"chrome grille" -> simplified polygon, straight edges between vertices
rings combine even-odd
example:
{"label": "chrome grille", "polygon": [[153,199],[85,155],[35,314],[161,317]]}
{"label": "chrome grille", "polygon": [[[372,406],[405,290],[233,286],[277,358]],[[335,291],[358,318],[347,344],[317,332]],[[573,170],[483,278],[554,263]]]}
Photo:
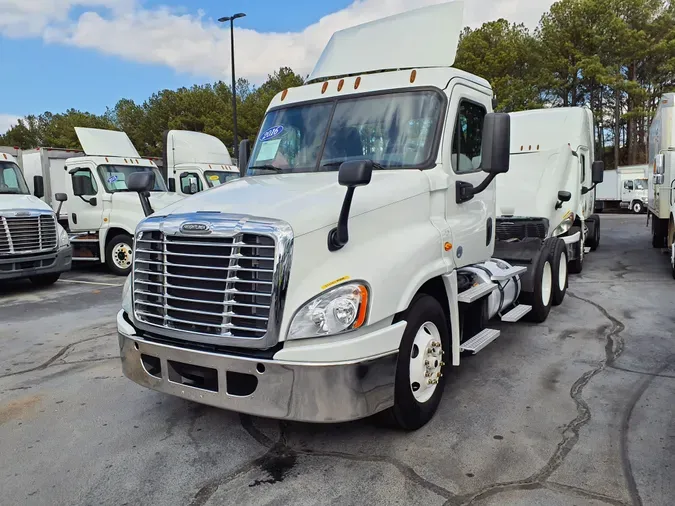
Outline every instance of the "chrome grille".
{"label": "chrome grille", "polygon": [[57,246],[57,237],[56,222],[54,216],[49,214],[41,214],[37,215],[28,215],[0,216],[0,254],[9,254],[36,253],[54,250]]}
{"label": "chrome grille", "polygon": [[257,234],[241,233],[226,237],[193,237],[182,235],[172,235],[153,230],[138,232],[134,251],[134,271],[133,280],[135,317],[140,322],[173,330],[190,332],[215,337],[260,339],[267,333],[273,291],[275,263],[275,241],[273,237]]}

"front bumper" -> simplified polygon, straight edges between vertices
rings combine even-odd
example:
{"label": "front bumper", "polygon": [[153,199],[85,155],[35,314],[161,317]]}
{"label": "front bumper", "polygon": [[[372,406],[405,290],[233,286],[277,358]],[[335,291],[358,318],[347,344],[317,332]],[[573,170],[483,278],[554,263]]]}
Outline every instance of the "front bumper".
{"label": "front bumper", "polygon": [[17,256],[0,258],[0,280],[18,279],[48,274],[59,273],[70,270],[72,262],[72,246],[68,246],[55,252],[28,256]]}
{"label": "front bumper", "polygon": [[320,423],[342,422],[365,418],[393,405],[397,353],[392,353],[359,361],[328,363],[305,363],[241,357],[188,349],[149,341],[139,336],[120,311],[117,318],[119,344],[124,375],[141,386],[193,401],[233,411],[271,418]]}

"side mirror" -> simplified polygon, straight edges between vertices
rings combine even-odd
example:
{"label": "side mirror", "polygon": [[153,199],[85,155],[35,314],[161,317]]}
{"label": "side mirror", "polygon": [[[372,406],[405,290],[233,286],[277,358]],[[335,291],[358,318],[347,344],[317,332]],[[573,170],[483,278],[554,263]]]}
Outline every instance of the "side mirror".
{"label": "side mirror", "polygon": [[343,162],[339,168],[338,179],[340,186],[355,187],[368,185],[371,181],[372,176],[373,164],[371,160],[361,160],[359,161],[351,161]]}
{"label": "side mirror", "polygon": [[605,166],[603,161],[595,161],[592,165],[592,182],[596,185],[602,183],[604,180],[604,172]]}
{"label": "side mirror", "polygon": [[154,211],[151,206],[149,198],[149,192],[154,188],[155,182],[155,176],[154,172],[147,171],[149,172],[135,172],[131,174],[126,178],[127,188],[130,190],[138,193],[142,208],[146,217],[154,213]]}
{"label": "side mirror", "polygon": [[484,121],[482,139],[482,156],[481,167],[484,172],[495,175],[508,172],[510,165],[510,116],[505,113],[490,113],[485,116]]}
{"label": "side mirror", "polygon": [[572,194],[570,192],[566,191],[559,191],[558,194],[558,201],[556,204],[555,209],[557,210],[561,209],[564,202],[568,202],[572,199]]}
{"label": "side mirror", "polygon": [[33,179],[34,189],[34,196],[38,198],[43,198],[45,194],[44,189],[44,182],[43,177],[39,175],[35,175]]}
{"label": "side mirror", "polygon": [[660,185],[664,184],[664,175],[662,174],[658,174],[654,175],[654,182],[656,185]]}
{"label": "side mirror", "polygon": [[175,192],[176,190],[176,186],[175,179],[173,178],[169,178],[168,181],[168,188],[170,192]]}
{"label": "side mirror", "polygon": [[55,200],[62,203],[68,200],[68,198],[67,194],[63,193],[56,193],[55,196]]}
{"label": "side mirror", "polygon": [[343,248],[349,242],[348,225],[349,215],[354,192],[356,187],[368,185],[372,179],[373,163],[371,160],[359,160],[355,161],[348,161],[341,164],[338,175],[338,181],[341,186],[347,186],[347,191],[343,203],[339,218],[337,227],[331,230],[328,235],[328,247],[329,251],[334,252]]}
{"label": "side mirror", "polygon": [[251,145],[249,139],[243,139],[240,143],[238,153],[238,164],[241,178],[245,176],[249,162],[251,151]]}
{"label": "side mirror", "polygon": [[190,194],[193,195],[197,193],[198,193],[199,189],[198,188],[198,182],[196,178],[194,177],[190,177],[189,180],[189,186]]}
{"label": "side mirror", "polygon": [[654,168],[654,173],[660,175],[664,175],[665,173],[665,154],[661,153],[657,155],[656,156],[654,162],[655,167]]}
{"label": "side mirror", "polygon": [[154,172],[148,171],[144,172],[135,172],[129,175],[126,180],[127,187],[130,191],[139,192],[148,192],[154,188],[155,182],[155,176]]}

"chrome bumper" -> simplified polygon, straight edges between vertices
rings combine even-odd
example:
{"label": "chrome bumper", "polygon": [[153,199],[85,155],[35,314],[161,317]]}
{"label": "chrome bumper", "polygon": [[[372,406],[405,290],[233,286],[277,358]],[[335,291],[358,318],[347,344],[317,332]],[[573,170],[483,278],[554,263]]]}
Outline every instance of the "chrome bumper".
{"label": "chrome bumper", "polygon": [[[343,422],[368,417],[393,405],[397,353],[360,362],[318,363],[299,363],[238,357],[188,349],[148,341],[134,334],[132,326],[125,322],[124,328],[118,324],[118,336],[124,375],[141,386],[193,401],[233,411],[271,418],[322,423]],[[199,385],[195,386],[195,376]]]}

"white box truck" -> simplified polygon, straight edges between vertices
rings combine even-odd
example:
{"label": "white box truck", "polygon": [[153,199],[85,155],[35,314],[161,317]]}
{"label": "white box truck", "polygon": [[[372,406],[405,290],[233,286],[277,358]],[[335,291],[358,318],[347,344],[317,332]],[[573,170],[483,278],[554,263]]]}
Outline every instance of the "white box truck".
{"label": "white box truck", "polygon": [[174,191],[183,196],[191,195],[207,189],[215,187],[240,177],[240,170],[233,162],[225,145],[217,137],[198,132],[179,130],[171,130],[164,133],[162,171],[168,183],[169,190]]}
{"label": "white box truck", "polygon": [[675,93],[669,93],[662,96],[649,131],[649,159],[650,169],[648,189],[648,213],[651,220],[652,240],[652,247],[661,248],[667,247],[670,252],[673,277],[675,277],[675,184]]}
{"label": "white box truck", "polygon": [[136,195],[128,191],[125,179],[134,172],[151,172],[156,174],[155,184],[150,193],[153,205],[157,209],[181,199],[182,196],[169,192],[157,166],[152,160],[141,158],[125,132],[76,127],[76,133],[84,151],[43,148],[24,152],[24,172],[32,179],[34,188],[44,184],[46,201],[54,207],[53,196],[63,191],[68,197],[67,204],[61,209],[60,220],[67,227],[73,247],[73,260],[79,262],[104,262],[112,272],[119,275],[127,275],[131,270],[134,229],[144,215]]}
{"label": "white box truck", "polygon": [[[512,323],[533,310],[519,303],[522,290],[520,275],[530,270],[491,257],[495,247],[495,177],[509,169],[509,115],[491,113],[493,93],[488,81],[452,67],[463,22],[463,1],[427,7],[334,33],[305,85],[280,92],[270,103],[252,152],[246,139],[238,152],[247,176],[183,200],[145,218],[136,230],[133,271],[126,281],[117,322],[123,374],[146,387],[213,406],[266,417],[317,422],[337,422],[361,418],[386,410],[395,424],[412,431],[429,421],[440,403],[448,365],[459,366],[462,352],[477,353],[501,335],[488,324],[493,317]],[[547,310],[552,300],[551,259],[544,253],[532,259],[532,284]],[[128,182],[149,208],[144,191],[152,185],[152,174],[134,174]]]}
{"label": "white box truck", "polygon": [[[39,199],[41,188],[37,189],[38,197],[32,196],[15,156],[21,154],[19,149],[0,147],[0,283],[12,279],[28,278],[34,284],[41,286],[55,283],[63,272],[71,269],[72,249],[66,232],[57,222],[55,214],[51,207]],[[63,194],[57,194],[56,199],[62,203],[67,197]]]}
{"label": "white box truck", "polygon": [[605,171],[603,182],[596,187],[595,200],[595,208],[596,212],[612,209],[628,209],[637,215],[647,210],[648,198],[648,190],[647,165],[622,166],[617,169]]}

